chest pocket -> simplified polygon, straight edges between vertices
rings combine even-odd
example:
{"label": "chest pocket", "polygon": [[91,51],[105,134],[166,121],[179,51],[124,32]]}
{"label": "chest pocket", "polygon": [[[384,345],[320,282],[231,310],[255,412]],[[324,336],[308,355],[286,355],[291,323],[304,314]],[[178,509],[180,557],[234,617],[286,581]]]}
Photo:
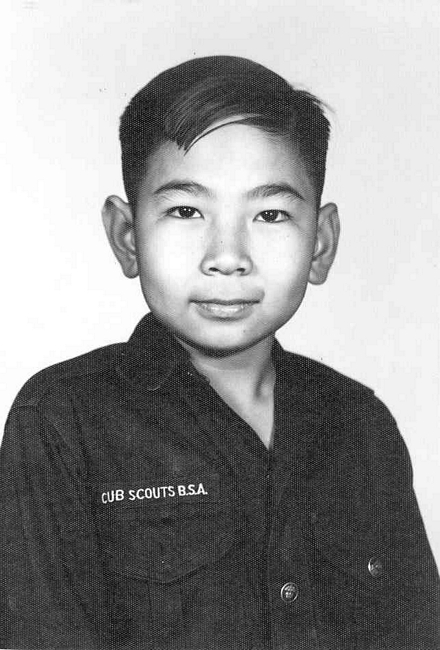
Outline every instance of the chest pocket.
{"label": "chest pocket", "polygon": [[[222,625],[217,593],[229,585],[238,590],[234,580],[239,570],[241,554],[233,550],[239,548],[243,535],[243,519],[228,500],[220,496],[210,499],[191,494],[181,499],[160,499],[154,503],[145,501],[131,506],[123,501],[113,507],[98,507],[97,517],[101,545],[114,588],[113,605],[116,618],[126,621],[126,638],[145,644],[145,639],[151,639],[153,646],[163,649],[206,648],[207,620],[215,616],[214,628]],[[237,610],[237,626],[244,626],[244,618]],[[213,494],[212,490],[205,488],[209,495]],[[226,554],[229,559],[221,563]]]}
{"label": "chest pocket", "polygon": [[325,593],[327,599],[339,600],[340,615],[352,629],[356,629],[360,639],[364,637],[379,643],[397,626],[397,618],[402,618],[406,594],[402,584],[402,563],[401,550],[391,544],[390,536],[372,525],[369,529],[358,530],[342,523],[328,522],[324,520],[318,523],[315,528],[315,541],[319,564],[326,579]]}
{"label": "chest pocket", "polygon": [[239,518],[229,509],[219,504],[203,503],[192,504],[182,503],[178,505],[165,505],[152,508],[131,508],[115,510],[100,516],[100,534],[105,555],[110,569],[131,578],[150,580],[165,584],[174,582],[204,566],[213,563],[227,553],[238,537],[240,528]]}

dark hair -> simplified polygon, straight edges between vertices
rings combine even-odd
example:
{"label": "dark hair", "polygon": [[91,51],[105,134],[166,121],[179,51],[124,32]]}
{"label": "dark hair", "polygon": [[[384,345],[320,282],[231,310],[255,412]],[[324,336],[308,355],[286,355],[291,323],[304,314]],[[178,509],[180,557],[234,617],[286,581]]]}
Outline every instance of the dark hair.
{"label": "dark hair", "polygon": [[193,59],[165,71],[157,76],[134,96],[121,116],[120,127],[123,178],[128,201],[135,208],[138,188],[145,174],[147,161],[157,148],[167,140],[172,141],[187,151],[196,138],[217,121],[230,117],[244,116],[242,122],[256,126],[267,132],[288,137],[295,145],[315,186],[319,204],[324,183],[326,158],[330,127],[321,102],[308,92],[293,87],[277,74],[261,65],[247,59],[229,56],[212,56]]}

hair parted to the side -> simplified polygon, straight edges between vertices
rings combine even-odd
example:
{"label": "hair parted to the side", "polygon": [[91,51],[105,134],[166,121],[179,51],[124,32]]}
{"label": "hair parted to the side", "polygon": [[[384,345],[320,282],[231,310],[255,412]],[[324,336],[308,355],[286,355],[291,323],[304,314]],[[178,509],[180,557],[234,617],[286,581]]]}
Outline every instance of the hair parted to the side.
{"label": "hair parted to the side", "polygon": [[159,74],[134,96],[121,116],[120,129],[123,180],[128,200],[134,210],[136,204],[137,192],[145,174],[148,159],[160,145],[167,141],[172,141],[187,151],[195,140],[214,123],[232,117],[241,117],[243,123],[255,126],[267,132],[287,137],[294,144],[305,165],[307,172],[315,185],[318,205],[324,184],[326,159],[330,128],[322,102],[308,92],[295,88],[277,74],[261,65],[247,59],[229,56],[211,56],[190,60]]}

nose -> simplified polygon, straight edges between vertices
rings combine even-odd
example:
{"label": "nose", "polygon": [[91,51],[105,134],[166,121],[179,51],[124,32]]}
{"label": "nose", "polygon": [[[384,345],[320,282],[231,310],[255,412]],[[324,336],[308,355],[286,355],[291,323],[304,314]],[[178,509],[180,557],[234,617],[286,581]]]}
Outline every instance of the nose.
{"label": "nose", "polygon": [[228,226],[219,228],[217,226],[212,229],[203,259],[201,265],[202,272],[207,275],[214,275],[218,274],[229,275],[235,274],[240,275],[247,275],[252,271],[253,265],[249,250],[247,238],[247,234],[243,229],[235,228]]}

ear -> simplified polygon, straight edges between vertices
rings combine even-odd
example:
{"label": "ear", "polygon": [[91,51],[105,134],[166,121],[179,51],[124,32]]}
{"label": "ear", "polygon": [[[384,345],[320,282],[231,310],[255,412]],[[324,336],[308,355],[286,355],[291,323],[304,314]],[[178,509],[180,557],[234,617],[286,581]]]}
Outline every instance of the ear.
{"label": "ear", "polygon": [[309,277],[309,282],[313,284],[320,284],[324,283],[334,260],[336,254],[340,231],[340,225],[337,207],[334,203],[329,203],[320,208],[318,215],[318,221],[314,252]]}
{"label": "ear", "polygon": [[130,205],[117,196],[109,196],[106,200],[102,209],[102,217],[107,236],[112,249],[122,268],[124,274],[129,278],[135,278],[138,274],[134,227],[134,217]]}

